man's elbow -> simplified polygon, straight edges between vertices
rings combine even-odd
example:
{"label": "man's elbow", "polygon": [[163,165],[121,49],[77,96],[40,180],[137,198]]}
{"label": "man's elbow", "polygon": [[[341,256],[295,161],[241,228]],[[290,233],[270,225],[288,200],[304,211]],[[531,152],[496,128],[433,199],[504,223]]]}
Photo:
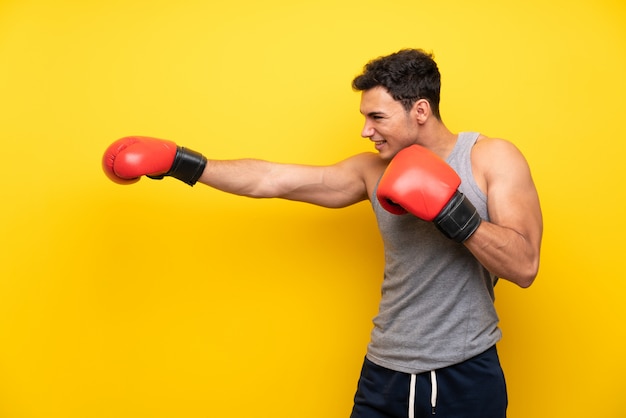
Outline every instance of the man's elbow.
{"label": "man's elbow", "polygon": [[515,282],[519,287],[524,288],[529,288],[534,282],[538,274],[539,268],[539,260],[537,259],[527,264],[526,268],[521,271],[517,279]]}

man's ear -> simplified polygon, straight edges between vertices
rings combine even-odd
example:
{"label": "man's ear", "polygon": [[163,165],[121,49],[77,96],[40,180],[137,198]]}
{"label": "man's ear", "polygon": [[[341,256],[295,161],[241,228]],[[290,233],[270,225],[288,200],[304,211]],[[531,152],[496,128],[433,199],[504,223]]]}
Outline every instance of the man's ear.
{"label": "man's ear", "polygon": [[418,99],[414,104],[412,110],[412,114],[416,119],[419,124],[425,123],[428,118],[432,115],[430,104],[427,99]]}

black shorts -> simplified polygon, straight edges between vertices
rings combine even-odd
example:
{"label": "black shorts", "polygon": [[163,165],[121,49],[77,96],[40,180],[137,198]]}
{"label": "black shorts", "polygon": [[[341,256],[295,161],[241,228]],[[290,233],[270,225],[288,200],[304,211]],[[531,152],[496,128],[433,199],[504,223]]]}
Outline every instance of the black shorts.
{"label": "black shorts", "polygon": [[433,371],[419,374],[410,374],[393,371],[377,365],[365,358],[359,381],[351,418],[421,418],[426,417],[453,418],[505,418],[508,401],[505,380],[495,345],[483,353],[461,363]]}

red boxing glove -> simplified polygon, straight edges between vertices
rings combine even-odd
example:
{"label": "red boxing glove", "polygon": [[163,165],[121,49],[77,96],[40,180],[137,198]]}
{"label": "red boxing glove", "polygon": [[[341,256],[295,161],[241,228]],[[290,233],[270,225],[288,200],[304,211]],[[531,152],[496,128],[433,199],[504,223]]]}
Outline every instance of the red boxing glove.
{"label": "red boxing glove", "polygon": [[173,142],[154,138],[135,136],[122,138],[116,141],[108,147],[103,156],[102,164],[105,174],[113,181],[120,184],[130,184],[136,182],[143,175],[156,179],[161,179],[165,176],[171,176],[193,186],[202,174],[207,162],[206,158],[197,152],[178,146]]}
{"label": "red boxing glove", "polygon": [[463,242],[471,236],[481,223],[481,219],[472,203],[458,190],[461,180],[455,171],[437,155],[422,146],[413,145],[400,151],[390,162],[381,179],[377,191],[377,198],[383,208],[393,214],[400,215],[408,212],[426,221],[432,221],[444,235],[458,242]]}

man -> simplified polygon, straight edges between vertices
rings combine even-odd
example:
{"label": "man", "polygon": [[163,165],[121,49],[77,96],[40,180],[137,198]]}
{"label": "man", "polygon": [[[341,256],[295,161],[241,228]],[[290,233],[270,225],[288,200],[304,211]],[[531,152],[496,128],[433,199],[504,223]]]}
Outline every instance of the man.
{"label": "man", "polygon": [[329,207],[342,207],[370,199],[385,246],[385,273],[382,296],[356,393],[352,418],[440,416],[444,417],[499,418],[506,417],[507,399],[506,386],[495,345],[502,338],[493,302],[495,282],[501,277],[525,288],[531,285],[537,275],[542,231],[542,218],[539,201],[526,160],[513,144],[472,132],[452,133],[443,123],[439,113],[440,73],[432,56],[420,50],[408,49],[371,61],[353,82],[353,88],[362,93],[360,109],[366,120],[361,136],[372,141],[377,152],[361,153],[329,166],[284,164],[252,159],[226,161],[208,160],[199,153],[180,147],[170,141],[141,137],[125,137],[108,147],[103,160],[104,170],[113,181],[131,184],[144,174],[155,179],[170,175],[192,185],[198,182],[230,193],[257,198],[283,198]]}

